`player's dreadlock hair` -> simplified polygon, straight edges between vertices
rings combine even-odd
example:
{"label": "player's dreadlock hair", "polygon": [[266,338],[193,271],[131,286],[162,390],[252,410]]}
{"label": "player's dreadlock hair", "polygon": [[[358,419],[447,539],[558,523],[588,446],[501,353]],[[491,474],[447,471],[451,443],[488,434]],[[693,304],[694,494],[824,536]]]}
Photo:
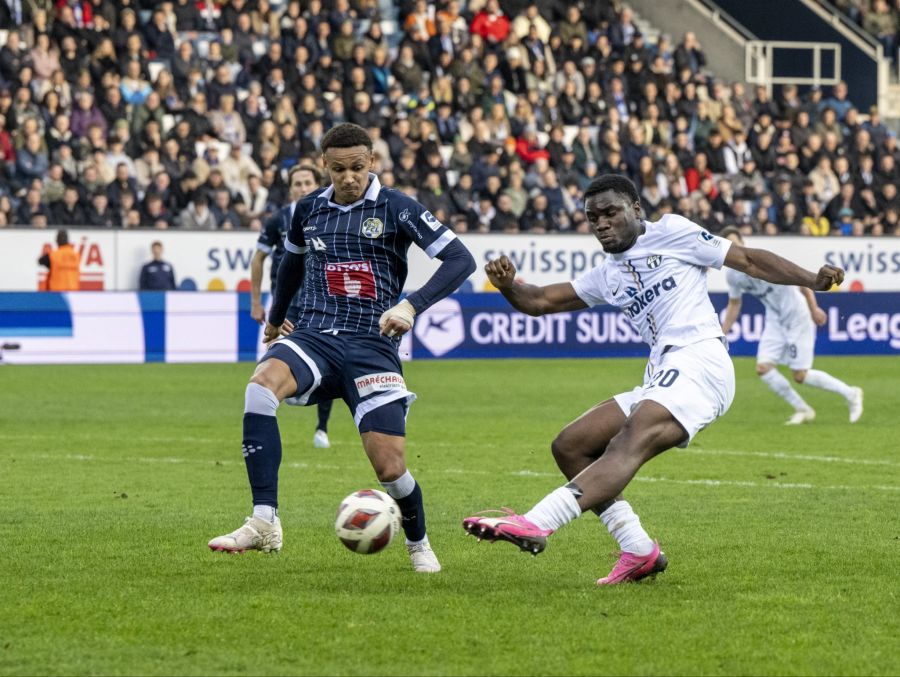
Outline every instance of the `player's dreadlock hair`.
{"label": "player's dreadlock hair", "polygon": [[367,132],[361,126],[351,123],[341,123],[331,128],[324,136],[321,143],[321,150],[323,155],[328,148],[348,148],[358,146],[365,146],[371,151],[373,147],[373,143],[371,138]]}
{"label": "player's dreadlock hair", "polygon": [[606,174],[595,179],[591,182],[585,191],[584,196],[585,201],[591,196],[610,190],[616,193],[627,196],[631,204],[641,201],[638,192],[633,182],[625,176],[613,174]]}

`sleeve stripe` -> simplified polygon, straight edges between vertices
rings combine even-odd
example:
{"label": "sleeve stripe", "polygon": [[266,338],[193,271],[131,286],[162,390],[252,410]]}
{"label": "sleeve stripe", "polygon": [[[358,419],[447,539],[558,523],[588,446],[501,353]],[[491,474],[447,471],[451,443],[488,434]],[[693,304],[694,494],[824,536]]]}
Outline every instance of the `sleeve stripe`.
{"label": "sleeve stripe", "polygon": [[429,246],[425,250],[426,255],[430,258],[434,258],[438,254],[452,241],[456,239],[456,235],[451,231],[447,230]]}
{"label": "sleeve stripe", "polygon": [[273,250],[272,246],[267,245],[260,242],[259,241],[256,245],[257,250],[261,251],[267,254],[271,254],[272,250]]}
{"label": "sleeve stripe", "polygon": [[285,249],[290,252],[296,254],[305,254],[309,251],[309,247],[305,246],[299,247],[291,242],[287,237],[284,242]]}

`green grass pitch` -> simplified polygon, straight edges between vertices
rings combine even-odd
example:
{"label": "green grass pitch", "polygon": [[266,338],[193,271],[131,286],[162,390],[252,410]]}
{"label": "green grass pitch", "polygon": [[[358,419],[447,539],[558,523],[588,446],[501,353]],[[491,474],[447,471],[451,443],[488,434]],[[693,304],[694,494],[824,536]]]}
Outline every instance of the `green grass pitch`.
{"label": "green grass pitch", "polygon": [[587,407],[635,384],[643,374],[641,360],[416,362],[406,365],[407,381],[420,397],[409,417],[408,462],[424,489],[430,534],[445,571],[435,576],[413,574],[401,543],[371,557],[352,554],[333,535],[333,517],[342,496],[375,483],[344,404],[335,405],[329,450],[312,449],[314,409],[280,408],[285,450],[280,483],[286,547],[279,555],[227,555],[208,552],[207,539],[237,527],[251,507],[240,448],[243,390],[252,365],[181,365],[0,367],[0,606],[0,674],[119,675],[152,674],[528,675],[532,674],[887,675],[900,673],[900,510],[900,429],[896,397],[900,359],[888,358],[821,358],[816,365],[866,390],[866,412],[852,427],[839,397],[802,387],[819,418],[801,429],[783,426],[789,409],[755,378],[752,360],[737,359],[738,393],[732,409],[684,451],[670,451],[646,465],[626,494],[670,559],[669,570],[655,580],[606,590],[593,585],[615,562],[614,544],[595,516],[586,515],[553,537],[547,551],[535,559],[506,544],[476,544],[459,526],[464,515],[503,504],[523,511],[561,483],[548,449],[557,430]]}

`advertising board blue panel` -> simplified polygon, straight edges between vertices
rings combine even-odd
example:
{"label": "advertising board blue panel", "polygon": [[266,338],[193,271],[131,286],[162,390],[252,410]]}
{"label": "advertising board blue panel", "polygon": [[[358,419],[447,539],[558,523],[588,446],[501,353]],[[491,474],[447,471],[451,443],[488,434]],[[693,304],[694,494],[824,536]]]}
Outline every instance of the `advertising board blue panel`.
{"label": "advertising board blue panel", "polygon": [[[249,317],[249,294],[180,292],[156,293],[110,292],[80,292],[68,294],[0,292],[0,346],[16,345],[15,349],[0,350],[0,360],[7,363],[228,362],[255,360],[262,349],[262,328]],[[442,300],[416,320],[411,343],[405,343],[400,353],[411,353],[412,359],[643,357],[649,352],[623,313],[608,307],[534,318],[514,311],[499,293],[468,293]],[[817,355],[900,354],[900,292],[819,294],[819,303],[829,316],[826,324],[818,329]],[[745,296],[743,314],[729,336],[732,355],[754,355],[764,326],[764,310],[756,300]],[[715,308],[721,313],[727,302],[726,294],[711,294]]]}
{"label": "advertising board blue panel", "polygon": [[[417,319],[413,341],[413,359],[456,358],[639,357],[648,355],[648,350],[625,316],[616,309],[602,306],[578,312],[539,317],[530,317],[514,311],[500,294],[458,294],[441,302]],[[900,350],[900,293],[819,294],[819,303],[828,315],[828,322],[817,330],[817,354],[897,354]],[[743,314],[729,336],[732,355],[755,355],[759,339],[764,326],[764,308],[753,298],[744,297]],[[714,307],[721,314],[727,303],[727,294],[711,294]]]}

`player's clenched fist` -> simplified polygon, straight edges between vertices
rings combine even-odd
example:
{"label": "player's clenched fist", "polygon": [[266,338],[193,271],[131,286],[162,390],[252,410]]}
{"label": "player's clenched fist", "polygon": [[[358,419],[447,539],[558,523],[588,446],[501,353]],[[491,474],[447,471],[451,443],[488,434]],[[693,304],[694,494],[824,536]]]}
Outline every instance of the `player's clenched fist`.
{"label": "player's clenched fist", "polygon": [[844,276],[844,269],[829,265],[824,265],[819,269],[816,279],[814,289],[818,291],[828,291],[834,286],[838,286],[843,282]]}
{"label": "player's clenched fist", "polygon": [[382,334],[391,337],[403,335],[412,328],[416,311],[410,302],[405,299],[394,306],[390,308],[381,315],[379,322],[379,326]]}
{"label": "player's clenched fist", "polygon": [[285,320],[281,326],[279,327],[267,322],[264,331],[263,343],[267,344],[281,337],[289,335],[294,329],[294,325],[289,320]]}
{"label": "player's clenched fist", "polygon": [[515,267],[508,257],[504,255],[487,263],[485,267],[485,271],[491,283],[498,289],[508,288],[512,286],[517,272]]}

